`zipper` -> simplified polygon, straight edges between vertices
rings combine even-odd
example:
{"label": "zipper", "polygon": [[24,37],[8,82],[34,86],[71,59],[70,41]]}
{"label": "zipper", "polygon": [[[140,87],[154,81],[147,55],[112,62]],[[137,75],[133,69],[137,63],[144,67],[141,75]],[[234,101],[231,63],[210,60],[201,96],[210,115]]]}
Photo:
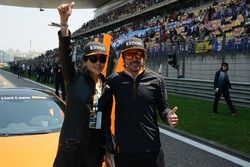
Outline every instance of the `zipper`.
{"label": "zipper", "polygon": [[135,100],[136,97],[136,79],[133,79],[132,88],[132,93]]}

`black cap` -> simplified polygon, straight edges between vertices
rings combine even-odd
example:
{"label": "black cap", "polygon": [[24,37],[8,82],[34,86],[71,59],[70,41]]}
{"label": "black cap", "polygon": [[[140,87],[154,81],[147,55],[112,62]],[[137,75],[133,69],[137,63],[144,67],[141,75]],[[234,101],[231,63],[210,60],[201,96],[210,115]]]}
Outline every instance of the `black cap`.
{"label": "black cap", "polygon": [[84,56],[88,56],[98,54],[107,55],[106,52],[106,46],[103,44],[99,42],[89,42],[84,48],[83,58]]}
{"label": "black cap", "polygon": [[122,52],[124,52],[130,49],[137,49],[145,51],[144,43],[143,42],[140,38],[134,37],[130,38],[129,38],[125,40],[124,41],[122,45]]}

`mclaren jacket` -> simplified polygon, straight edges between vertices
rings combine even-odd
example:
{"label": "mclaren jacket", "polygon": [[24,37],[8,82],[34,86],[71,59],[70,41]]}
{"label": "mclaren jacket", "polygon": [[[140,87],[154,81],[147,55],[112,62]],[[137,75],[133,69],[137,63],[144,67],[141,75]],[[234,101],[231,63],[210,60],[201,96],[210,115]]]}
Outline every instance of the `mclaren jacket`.
{"label": "mclaren jacket", "polygon": [[[167,102],[166,98],[165,87],[165,83],[163,78],[158,74],[149,70],[145,70],[135,78],[133,78],[129,75],[124,72],[121,72],[110,77],[109,78],[106,86],[105,93],[109,98],[107,99],[111,99],[114,94],[116,106],[115,111],[115,131],[116,151],[119,153],[142,153],[154,151],[159,151],[161,146],[160,139],[159,134],[160,136],[157,120],[157,110],[161,118],[165,121],[167,112],[169,111]],[[106,139],[109,144],[111,141],[109,128],[106,128],[106,133],[108,134]],[[110,118],[106,120],[110,123]]]}

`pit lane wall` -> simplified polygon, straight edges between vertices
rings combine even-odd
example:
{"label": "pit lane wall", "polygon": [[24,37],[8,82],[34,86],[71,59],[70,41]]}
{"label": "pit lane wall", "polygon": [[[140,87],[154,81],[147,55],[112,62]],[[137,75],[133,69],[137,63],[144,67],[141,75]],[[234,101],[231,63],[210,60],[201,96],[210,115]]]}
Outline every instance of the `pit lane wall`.
{"label": "pit lane wall", "polygon": [[[181,58],[179,61],[179,70],[174,68],[168,64],[168,58],[163,56],[153,57],[149,57],[147,61],[147,66],[154,71],[161,73],[165,77],[166,85],[167,90],[169,94],[179,95],[201,99],[213,101],[214,95],[213,81],[215,73],[220,67],[221,62],[223,61],[223,56],[225,62],[229,63],[229,69],[228,74],[232,85],[231,96],[232,101],[236,105],[250,108],[250,57],[249,53],[245,52],[237,53],[223,53],[227,55],[222,55],[222,53],[216,54],[192,55],[185,55],[185,59]],[[221,101],[224,102],[224,99]]]}

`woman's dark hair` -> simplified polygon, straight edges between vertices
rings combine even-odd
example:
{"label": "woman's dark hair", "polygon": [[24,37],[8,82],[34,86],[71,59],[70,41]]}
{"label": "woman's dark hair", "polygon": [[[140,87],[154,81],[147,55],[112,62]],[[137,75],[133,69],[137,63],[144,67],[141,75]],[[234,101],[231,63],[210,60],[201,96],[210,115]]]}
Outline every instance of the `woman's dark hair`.
{"label": "woman's dark hair", "polygon": [[225,70],[228,71],[229,67],[228,63],[224,62],[221,64],[221,69],[222,71],[222,67],[225,66],[226,66],[227,69]]}

